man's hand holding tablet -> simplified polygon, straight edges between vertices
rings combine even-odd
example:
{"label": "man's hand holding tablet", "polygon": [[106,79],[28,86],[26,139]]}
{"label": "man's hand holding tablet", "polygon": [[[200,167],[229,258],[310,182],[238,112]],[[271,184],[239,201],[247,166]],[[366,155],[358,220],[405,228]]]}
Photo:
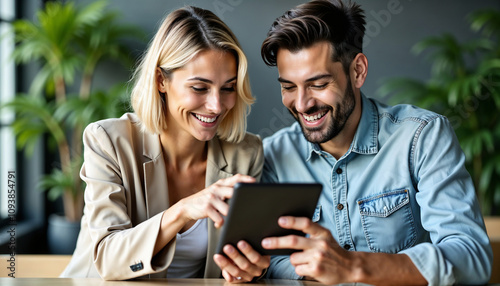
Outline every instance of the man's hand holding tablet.
{"label": "man's hand holding tablet", "polygon": [[[229,203],[230,207],[223,226],[214,258],[215,262],[223,269],[223,276],[230,282],[247,282],[256,276],[260,276],[262,269],[267,268],[269,264],[270,255],[288,255],[295,251],[291,249],[264,249],[261,244],[262,240],[267,237],[277,237],[289,235],[305,236],[303,232],[291,229],[281,228],[278,224],[279,217],[288,216],[312,218],[322,188],[321,184],[309,183],[295,184],[291,183],[283,184],[249,184],[243,183],[235,185],[233,195]],[[240,271],[249,269],[245,272]]]}

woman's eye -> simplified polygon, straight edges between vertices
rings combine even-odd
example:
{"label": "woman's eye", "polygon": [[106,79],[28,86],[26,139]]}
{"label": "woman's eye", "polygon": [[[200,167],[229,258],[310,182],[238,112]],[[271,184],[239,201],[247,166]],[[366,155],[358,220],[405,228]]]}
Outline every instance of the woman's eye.
{"label": "woman's eye", "polygon": [[233,86],[229,86],[225,87],[222,87],[221,89],[222,91],[231,92],[235,91],[235,87]]}
{"label": "woman's eye", "polygon": [[196,92],[204,92],[208,90],[207,88],[203,87],[201,87],[191,86],[191,89]]}

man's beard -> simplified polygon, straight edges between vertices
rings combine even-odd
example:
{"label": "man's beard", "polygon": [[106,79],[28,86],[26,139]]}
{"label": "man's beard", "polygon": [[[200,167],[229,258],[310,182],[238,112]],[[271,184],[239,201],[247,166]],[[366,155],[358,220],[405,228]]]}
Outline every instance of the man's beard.
{"label": "man's beard", "polygon": [[355,107],[355,99],[354,92],[351,85],[350,79],[348,79],[347,87],[342,102],[336,105],[334,110],[331,106],[315,106],[309,109],[305,114],[311,114],[323,110],[330,110],[331,124],[325,128],[325,127],[310,128],[303,125],[302,121],[299,117],[298,111],[294,108],[290,112],[294,118],[298,121],[301,126],[304,135],[308,141],[319,144],[327,142],[337,136],[343,129],[348,119],[352,113]]}

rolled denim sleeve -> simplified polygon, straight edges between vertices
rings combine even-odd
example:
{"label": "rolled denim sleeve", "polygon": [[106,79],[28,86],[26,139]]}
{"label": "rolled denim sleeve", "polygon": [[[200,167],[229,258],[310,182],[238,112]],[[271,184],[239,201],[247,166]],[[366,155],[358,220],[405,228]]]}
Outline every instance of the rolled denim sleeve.
{"label": "rolled denim sleeve", "polygon": [[447,119],[439,116],[420,127],[415,137],[411,160],[414,179],[418,189],[416,200],[420,207],[420,214],[423,228],[429,232],[432,243],[422,243],[401,252],[408,255],[418,269],[431,285],[472,284],[480,284],[487,283],[491,275],[492,261],[492,251],[481,214],[471,177],[465,168],[465,158],[454,132]]}
{"label": "rolled denim sleeve", "polygon": [[297,274],[296,275],[295,269],[290,262],[289,256],[272,256],[271,259],[270,265],[267,272],[265,277],[269,279],[292,279],[297,280],[303,278]]}

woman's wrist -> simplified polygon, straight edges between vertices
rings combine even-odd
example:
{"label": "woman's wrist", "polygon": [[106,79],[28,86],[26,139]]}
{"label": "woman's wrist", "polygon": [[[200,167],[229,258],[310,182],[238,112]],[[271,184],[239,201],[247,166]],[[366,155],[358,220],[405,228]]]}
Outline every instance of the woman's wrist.
{"label": "woman's wrist", "polygon": [[165,212],[162,218],[162,227],[165,227],[174,225],[179,224],[176,226],[180,229],[179,230],[190,220],[186,217],[186,213],[184,210],[182,200],[177,203],[169,207]]}

